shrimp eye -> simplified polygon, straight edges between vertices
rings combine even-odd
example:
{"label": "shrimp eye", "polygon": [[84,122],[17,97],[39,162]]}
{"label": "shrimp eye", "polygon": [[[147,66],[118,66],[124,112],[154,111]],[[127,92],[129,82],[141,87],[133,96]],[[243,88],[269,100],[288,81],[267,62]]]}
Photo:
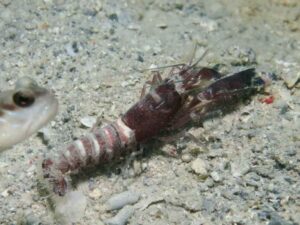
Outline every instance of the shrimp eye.
{"label": "shrimp eye", "polygon": [[33,93],[27,92],[27,93],[25,92],[20,91],[16,92],[13,96],[13,100],[16,105],[20,107],[26,107],[30,106],[34,103],[35,99],[33,95],[31,94]]}

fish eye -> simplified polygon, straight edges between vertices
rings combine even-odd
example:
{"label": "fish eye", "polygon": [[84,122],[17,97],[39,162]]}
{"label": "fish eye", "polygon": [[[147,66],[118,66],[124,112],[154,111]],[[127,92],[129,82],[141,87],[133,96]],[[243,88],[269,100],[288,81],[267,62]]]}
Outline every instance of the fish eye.
{"label": "fish eye", "polygon": [[16,92],[13,96],[13,100],[16,105],[20,107],[26,107],[30,106],[34,103],[35,99],[31,92],[17,91],[19,92]]}

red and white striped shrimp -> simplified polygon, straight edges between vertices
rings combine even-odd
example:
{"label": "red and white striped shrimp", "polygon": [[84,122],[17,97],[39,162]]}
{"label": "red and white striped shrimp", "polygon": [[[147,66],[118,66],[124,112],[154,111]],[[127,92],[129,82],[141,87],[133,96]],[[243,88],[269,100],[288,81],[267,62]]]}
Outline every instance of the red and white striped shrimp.
{"label": "red and white striped shrimp", "polygon": [[170,131],[178,129],[195,119],[201,119],[212,111],[224,107],[224,105],[235,103],[243,97],[250,95],[259,88],[264,87],[265,83],[263,79],[256,76],[255,69],[249,69],[227,76],[223,77],[215,70],[208,68],[196,68],[195,65],[183,65],[179,66],[174,66],[166,79],[162,80],[159,74],[154,75],[151,90],[145,95],[122,116],[116,122],[94,129],[89,133],[70,144],[65,150],[63,150],[58,158],[47,158],[42,162],[43,177],[49,181],[53,187],[53,191],[57,194],[61,196],[65,195],[69,187],[66,177],[68,173],[75,172],[89,166],[103,164],[119,158],[129,153],[137,150],[137,145],[157,136],[163,131]]}

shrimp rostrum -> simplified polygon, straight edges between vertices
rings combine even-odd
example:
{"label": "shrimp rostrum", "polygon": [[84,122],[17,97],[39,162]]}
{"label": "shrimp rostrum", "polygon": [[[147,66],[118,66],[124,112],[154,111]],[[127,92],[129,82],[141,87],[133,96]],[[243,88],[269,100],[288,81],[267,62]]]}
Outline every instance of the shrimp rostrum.
{"label": "shrimp rostrum", "polygon": [[146,94],[124,114],[115,122],[93,130],[72,143],[64,150],[60,154],[57,158],[47,158],[42,162],[43,177],[50,182],[54,192],[62,197],[70,187],[66,179],[68,174],[77,172],[87,167],[106,163],[119,158],[138,149],[138,145],[158,136],[164,131],[174,131],[184,127],[189,123],[195,120],[200,120],[206,116],[214,110],[221,109],[226,105],[235,104],[242,98],[247,97],[264,87],[266,82],[263,78],[257,76],[254,68],[247,69],[227,76],[223,76],[218,72],[213,69],[207,68],[198,68],[194,65],[188,65],[185,64],[172,67],[168,77],[163,80],[158,72],[153,76],[150,91]]}

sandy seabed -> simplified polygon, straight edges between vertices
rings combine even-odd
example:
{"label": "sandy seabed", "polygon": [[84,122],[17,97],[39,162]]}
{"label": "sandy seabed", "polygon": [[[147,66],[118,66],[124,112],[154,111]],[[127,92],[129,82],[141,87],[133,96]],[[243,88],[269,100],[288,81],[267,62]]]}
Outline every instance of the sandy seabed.
{"label": "sandy seabed", "polygon": [[[296,0],[277,0],[253,1],[231,0],[204,1],[200,0],[180,1],[155,0],[151,1],[79,1],[49,0],[39,1],[1,0],[0,5],[0,90],[9,89],[19,77],[30,76],[40,84],[54,90],[61,105],[58,116],[38,134],[0,154],[0,224],[91,224],[113,224],[108,218],[115,216],[119,210],[106,211],[103,206],[111,196],[129,190],[141,196],[125,219],[116,224],[181,224],[185,225],[216,224],[253,224],[286,225],[299,224],[300,218],[300,88],[299,82],[300,72],[300,2]],[[150,79],[151,74],[139,71],[150,67],[186,63],[190,60],[196,42],[198,46],[194,59],[208,49],[206,57],[200,62],[201,66],[216,67],[225,74],[254,66],[258,72],[272,73],[276,77],[266,93],[257,95],[231,113],[217,118],[205,120],[202,127],[194,127],[187,130],[200,140],[209,140],[200,146],[182,137],[174,145],[182,152],[180,157],[174,158],[161,153],[170,146],[162,145],[146,147],[144,156],[137,158],[129,168],[126,175],[118,172],[125,163],[83,173],[77,179],[77,189],[85,196],[84,207],[81,199],[72,199],[73,205],[65,206],[59,216],[55,208],[58,204],[54,198],[54,212],[47,202],[47,198],[41,195],[37,187],[41,158],[59,152],[72,140],[88,132],[89,128],[84,127],[82,123],[99,117],[106,121],[113,121],[139,99],[141,90],[145,82]],[[262,103],[261,99],[274,96],[273,104]]]}

